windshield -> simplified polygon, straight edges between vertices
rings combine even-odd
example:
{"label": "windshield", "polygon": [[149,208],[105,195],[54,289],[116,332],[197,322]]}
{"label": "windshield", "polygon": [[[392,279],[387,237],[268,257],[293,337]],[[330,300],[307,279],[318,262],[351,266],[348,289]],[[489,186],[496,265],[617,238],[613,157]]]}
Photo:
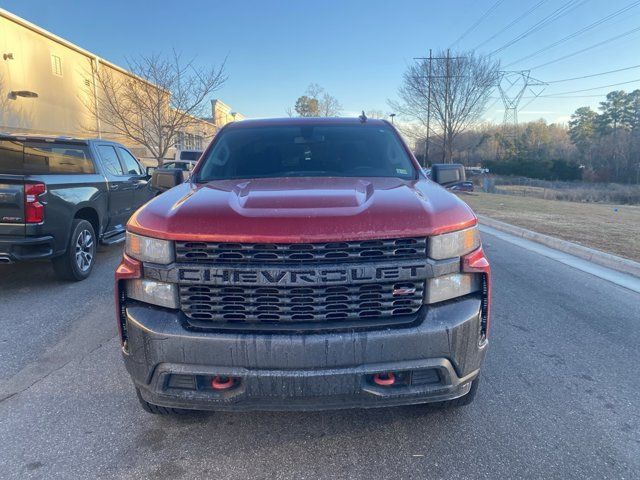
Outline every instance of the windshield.
{"label": "windshield", "polygon": [[217,140],[213,149],[209,152],[199,173],[197,181],[203,182],[222,179],[298,177],[395,177],[412,180],[416,175],[412,162],[392,129],[384,125],[334,125],[330,126],[273,126],[230,129],[222,132]]}
{"label": "windshield", "polygon": [[194,161],[198,160],[200,156],[203,153],[200,151],[182,151],[180,154],[180,160],[189,160]]}

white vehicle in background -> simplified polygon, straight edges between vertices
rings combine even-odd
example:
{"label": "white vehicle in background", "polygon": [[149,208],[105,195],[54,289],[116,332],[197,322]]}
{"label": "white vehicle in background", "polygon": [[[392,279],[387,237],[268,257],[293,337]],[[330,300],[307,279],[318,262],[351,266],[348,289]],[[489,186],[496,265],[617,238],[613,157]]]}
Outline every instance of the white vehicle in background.
{"label": "white vehicle in background", "polygon": [[203,152],[202,150],[177,150],[175,156],[174,161],[188,161],[195,162],[199,159]]}
{"label": "white vehicle in background", "polygon": [[184,181],[186,181],[189,177],[198,160],[202,153],[200,150],[177,150],[174,160],[162,162],[162,168],[167,169],[178,169],[182,171]]}

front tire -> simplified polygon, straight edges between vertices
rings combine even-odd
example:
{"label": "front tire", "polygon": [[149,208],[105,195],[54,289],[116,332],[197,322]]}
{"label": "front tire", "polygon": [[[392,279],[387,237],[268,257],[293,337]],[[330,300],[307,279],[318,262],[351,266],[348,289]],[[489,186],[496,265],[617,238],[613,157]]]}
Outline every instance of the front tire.
{"label": "front tire", "polygon": [[64,280],[79,281],[84,280],[89,277],[95,263],[96,247],[97,241],[93,227],[90,222],[80,219],[75,219],[72,224],[71,233],[68,246],[66,251],[63,255],[52,260],[54,271],[59,278]]}

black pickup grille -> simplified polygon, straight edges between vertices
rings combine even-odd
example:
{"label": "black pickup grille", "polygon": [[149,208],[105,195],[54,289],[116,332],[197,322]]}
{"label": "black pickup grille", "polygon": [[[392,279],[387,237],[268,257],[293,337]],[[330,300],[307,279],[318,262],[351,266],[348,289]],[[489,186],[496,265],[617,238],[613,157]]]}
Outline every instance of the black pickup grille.
{"label": "black pickup grille", "polygon": [[182,241],[176,242],[176,261],[182,263],[248,264],[281,263],[330,263],[368,261],[376,261],[392,259],[417,259],[426,258],[426,237],[413,238],[319,243],[300,243],[278,244],[256,243],[226,243],[186,242]]}
{"label": "black pickup grille", "polygon": [[423,295],[423,282],[394,283],[386,282],[371,284],[299,287],[295,286],[251,287],[203,285],[191,286],[184,285],[180,287],[180,295],[183,312],[192,320],[211,322],[263,324],[270,323],[298,323],[374,319],[384,317],[391,317],[415,314],[422,305]]}

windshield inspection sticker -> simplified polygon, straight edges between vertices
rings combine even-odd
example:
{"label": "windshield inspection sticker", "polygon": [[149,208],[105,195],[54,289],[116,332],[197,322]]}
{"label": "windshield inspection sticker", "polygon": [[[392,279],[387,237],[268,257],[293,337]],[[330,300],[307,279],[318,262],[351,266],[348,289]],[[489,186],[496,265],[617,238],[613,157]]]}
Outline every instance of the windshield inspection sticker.
{"label": "windshield inspection sticker", "polygon": [[400,174],[404,174],[404,175],[408,174],[407,170],[402,168],[396,168],[396,173]]}

